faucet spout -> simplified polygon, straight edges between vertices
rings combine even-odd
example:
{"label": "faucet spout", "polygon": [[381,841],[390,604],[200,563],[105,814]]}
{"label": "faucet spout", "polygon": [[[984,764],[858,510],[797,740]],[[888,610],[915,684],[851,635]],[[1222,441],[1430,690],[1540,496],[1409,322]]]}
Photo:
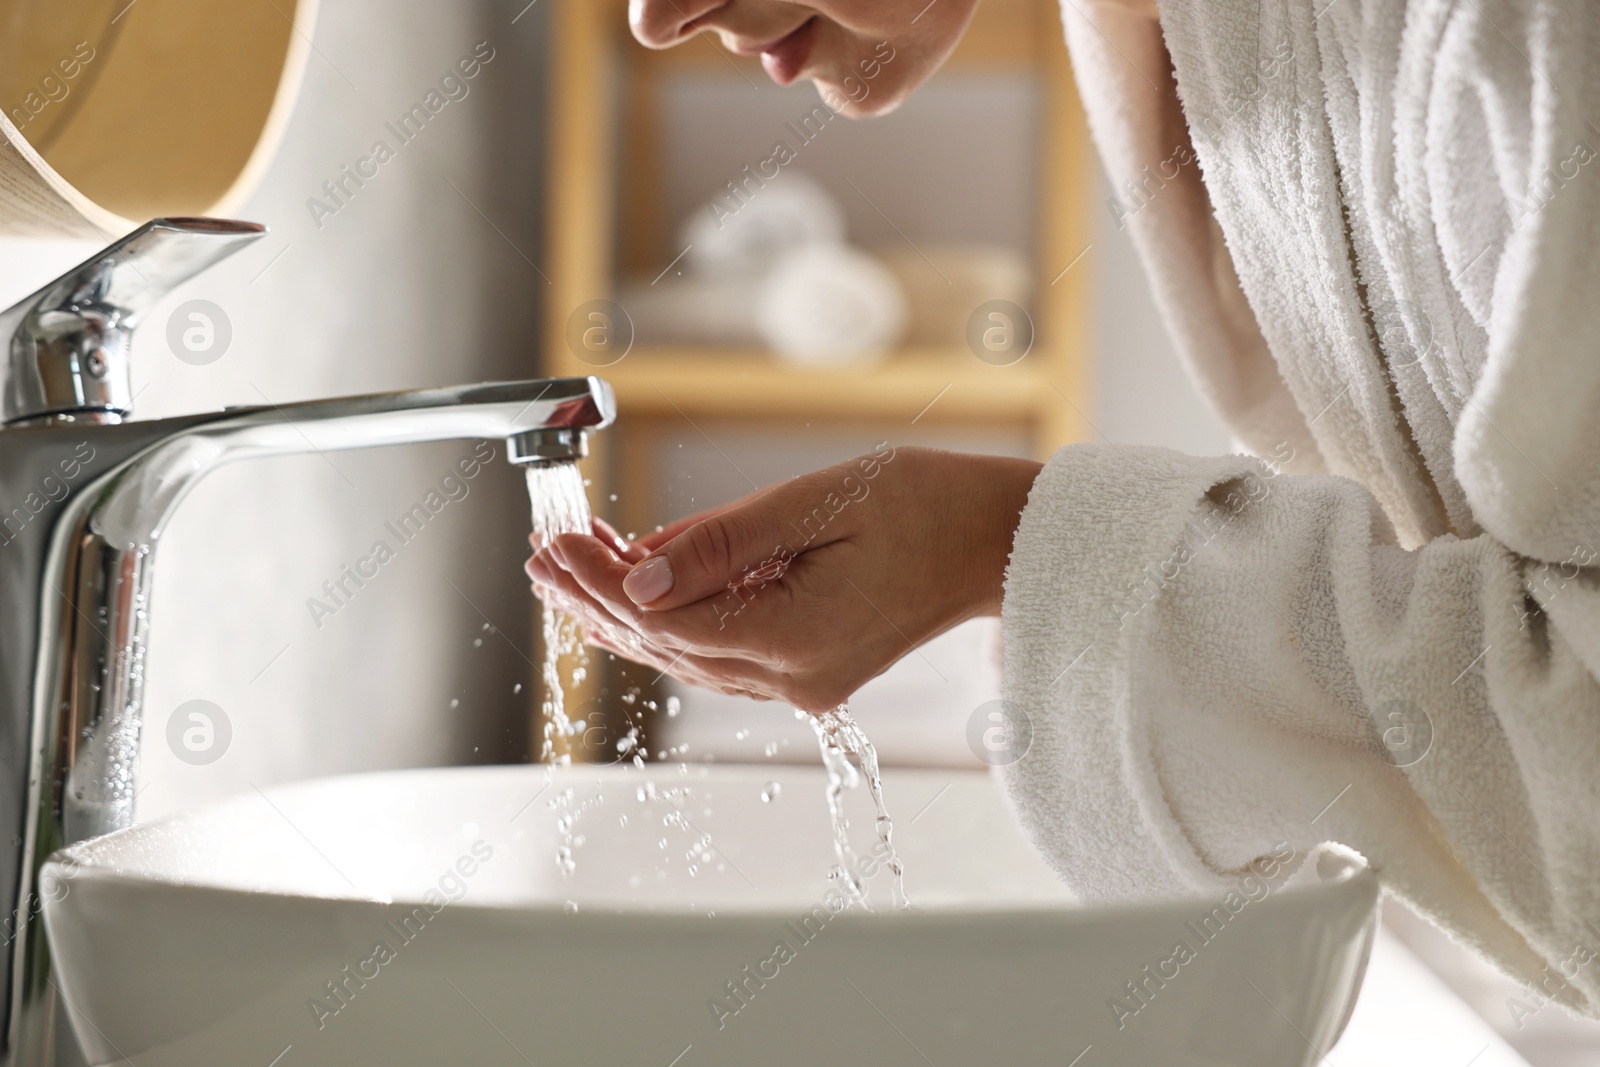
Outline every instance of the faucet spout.
{"label": "faucet spout", "polygon": [[42,1064],[56,1036],[48,951],[39,922],[39,870],[46,856],[61,846],[132,825],[139,752],[152,578],[162,533],[187,492],[216,467],[248,458],[460,439],[505,440],[514,462],[574,460],[585,454],[585,436],[615,420],[615,400],[607,383],[591,377],[501,383],[247,408],[147,422],[37,421],[0,428],[0,503],[27,502],[0,517],[0,829],[11,836],[13,848],[0,847],[0,901],[12,912],[4,952],[4,1028],[0,1030],[0,1067]]}
{"label": "faucet spout", "polygon": [[508,443],[510,462],[519,465],[543,465],[562,462],[572,462],[586,457],[588,453],[587,433],[584,429],[568,428],[547,428],[523,432],[511,438]]}
{"label": "faucet spout", "polygon": [[609,426],[615,417],[615,402],[609,385],[596,377],[491,384],[315,401],[278,406],[232,409],[184,426],[135,459],[95,505],[90,527],[110,541],[129,542],[158,538],[163,523],[190,488],[217,466],[247,458],[459,439],[507,440],[514,460],[519,455],[517,442],[541,435],[570,439],[572,460],[586,454],[585,434]]}

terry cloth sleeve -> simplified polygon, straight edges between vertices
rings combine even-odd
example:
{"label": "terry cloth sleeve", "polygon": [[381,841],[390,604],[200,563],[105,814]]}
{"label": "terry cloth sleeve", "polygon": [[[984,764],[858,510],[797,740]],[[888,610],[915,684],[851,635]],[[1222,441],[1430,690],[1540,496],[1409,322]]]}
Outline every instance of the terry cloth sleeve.
{"label": "terry cloth sleeve", "polygon": [[1331,841],[1359,851],[1396,892],[1531,985],[1592,1015],[1600,1003],[1600,860],[1600,690],[1592,670],[1600,644],[1600,592],[1587,543],[1551,544],[1544,560],[1518,554],[1489,534],[1401,549],[1372,495],[1353,481],[1326,475],[1292,475],[1248,457],[1195,458],[1157,449],[1076,444],[1058,452],[1038,477],[1016,536],[1004,601],[1005,698],[1032,721],[1032,747],[1006,773],[1014,805],[1033,839],[1068,882],[1089,901],[1223,889],[1251,862],[1285,841],[1305,853]]}

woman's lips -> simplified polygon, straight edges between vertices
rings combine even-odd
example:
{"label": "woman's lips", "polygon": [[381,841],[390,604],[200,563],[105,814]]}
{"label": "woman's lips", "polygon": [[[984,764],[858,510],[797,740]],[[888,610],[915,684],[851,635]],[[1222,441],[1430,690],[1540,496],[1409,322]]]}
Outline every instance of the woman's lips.
{"label": "woman's lips", "polygon": [[769,47],[762,50],[761,57],[762,63],[770,78],[780,86],[787,86],[798,78],[810,57],[814,42],[817,18],[813,16],[787,36]]}

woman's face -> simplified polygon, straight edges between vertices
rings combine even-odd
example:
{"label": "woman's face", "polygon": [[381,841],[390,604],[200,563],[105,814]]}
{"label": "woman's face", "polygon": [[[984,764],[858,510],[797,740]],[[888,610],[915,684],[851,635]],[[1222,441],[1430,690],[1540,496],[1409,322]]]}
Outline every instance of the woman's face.
{"label": "woman's face", "polygon": [[935,71],[958,43],[978,0],[629,0],[630,25],[636,38],[649,48],[670,48],[705,30],[717,33],[726,49],[741,55],[760,55],[769,77],[782,86],[803,78],[813,80],[830,108],[851,115],[881,114],[894,108]]}

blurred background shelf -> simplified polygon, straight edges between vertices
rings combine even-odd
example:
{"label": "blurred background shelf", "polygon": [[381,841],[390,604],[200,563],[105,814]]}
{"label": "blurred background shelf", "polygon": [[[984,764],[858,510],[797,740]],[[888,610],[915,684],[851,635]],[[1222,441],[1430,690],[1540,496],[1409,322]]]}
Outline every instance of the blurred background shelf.
{"label": "blurred background shelf", "polygon": [[1044,370],[1031,366],[996,367],[978,362],[964,349],[903,349],[872,365],[819,368],[797,367],[761,350],[706,349],[684,346],[636,350],[616,366],[594,369],[615,387],[620,404],[629,417],[700,413],[719,417],[757,414],[922,419],[1015,419],[1019,416],[1075,418],[1070,401]]}
{"label": "blurred background shelf", "polygon": [[[676,171],[702,164],[707,144],[685,145],[698,134],[719,143],[736,139],[738,123],[706,113],[721,103],[734,119],[749,123],[758,98],[789,101],[787,115],[818,103],[810,85],[779,90],[768,82],[757,60],[728,54],[708,35],[666,52],[651,52],[631,41],[620,6],[560,0],[553,13],[547,261],[546,367],[555,374],[602,373],[628,398],[624,418],[664,407],[656,390],[666,391],[684,414],[725,412],[744,403],[801,417],[827,416],[818,400],[845,402],[853,413],[916,414],[949,382],[954,386],[925,417],[931,421],[987,413],[1039,420],[1033,451],[1043,455],[1082,432],[1073,409],[1088,412],[1091,267],[1080,260],[1092,241],[1092,154],[1061,34],[1058,7],[1050,0],[986,0],[948,66],[901,113],[838,131],[831,157],[795,164],[842,168],[850,186],[892,193],[888,236],[918,247],[926,238],[901,219],[908,185],[946,187],[927,210],[950,235],[1031,245],[1020,250],[1032,264],[1034,347],[1016,366],[994,368],[961,349],[901,351],[876,366],[821,371],[786,367],[767,353],[638,346],[616,365],[600,367],[568,346],[568,318],[589,301],[614,299],[622,275],[658,276],[683,251],[673,240]],[[675,92],[696,106],[688,127],[673,109]],[[950,120],[931,107],[914,114],[921,98],[938,96]],[[778,124],[768,122],[752,143],[767,147]],[[715,182],[688,191],[694,203],[718,191]],[[846,399],[830,391],[847,381],[857,392]],[[853,209],[869,219],[880,211],[870,202]],[[1017,115],[994,114],[994,106],[1008,103]],[[977,233],[960,230],[967,218],[976,218]]]}

